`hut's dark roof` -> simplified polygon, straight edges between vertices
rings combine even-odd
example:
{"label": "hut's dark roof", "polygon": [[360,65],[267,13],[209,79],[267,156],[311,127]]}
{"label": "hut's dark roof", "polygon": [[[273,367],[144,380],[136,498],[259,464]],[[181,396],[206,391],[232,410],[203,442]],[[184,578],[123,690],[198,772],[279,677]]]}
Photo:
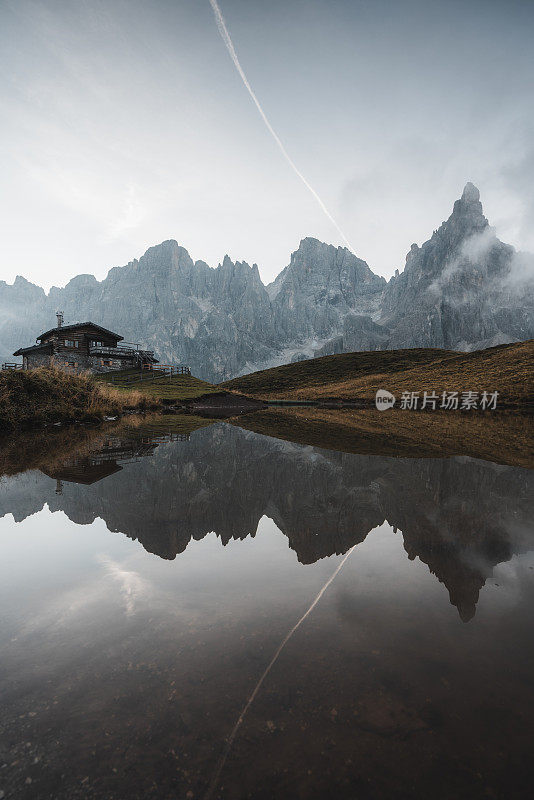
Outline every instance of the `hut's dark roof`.
{"label": "hut's dark roof", "polygon": [[68,325],[62,325],[59,329],[57,326],[45,332],[36,338],[38,341],[58,331],[70,331],[84,327],[89,327],[106,334],[110,335],[118,341],[124,340],[123,337],[110,330],[91,322],[85,322],[81,323],[77,323]]}
{"label": "hut's dark roof", "polygon": [[26,355],[26,354],[40,351],[43,352],[51,351],[51,343],[41,343],[43,344],[38,344],[24,348],[19,349],[13,353],[13,356]]}

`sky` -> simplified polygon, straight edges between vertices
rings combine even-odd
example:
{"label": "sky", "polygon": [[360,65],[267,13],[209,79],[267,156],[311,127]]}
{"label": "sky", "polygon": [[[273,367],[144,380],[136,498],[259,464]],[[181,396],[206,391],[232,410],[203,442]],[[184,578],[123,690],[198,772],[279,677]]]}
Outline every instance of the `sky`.
{"label": "sky", "polygon": [[110,269],[140,257],[149,246],[174,238],[193,256],[215,267],[225,256],[258,264],[263,281],[270,282],[285,265],[303,237],[311,236],[336,245],[344,244],[340,229],[358,256],[386,278],[402,267],[411,243],[423,243],[448,215],[467,180],[478,185],[485,211],[500,238],[521,249],[534,250],[534,0],[445,0],[218,0],[239,60],[263,110],[289,156],[335,220],[335,226],[283,156],[246,89],[221,38],[209,0],[0,0],[1,118],[0,279],[11,283],[18,274],[44,287],[61,286],[78,273],[90,273],[102,280]]}

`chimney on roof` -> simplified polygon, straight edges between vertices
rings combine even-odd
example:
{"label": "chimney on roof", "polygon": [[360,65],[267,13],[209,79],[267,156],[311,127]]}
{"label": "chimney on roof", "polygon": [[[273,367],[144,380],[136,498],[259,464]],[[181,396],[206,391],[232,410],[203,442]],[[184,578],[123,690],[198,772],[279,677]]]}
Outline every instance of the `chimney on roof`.
{"label": "chimney on roof", "polygon": [[58,311],[56,312],[57,322],[57,327],[60,328],[62,327],[63,323],[63,313],[62,311]]}

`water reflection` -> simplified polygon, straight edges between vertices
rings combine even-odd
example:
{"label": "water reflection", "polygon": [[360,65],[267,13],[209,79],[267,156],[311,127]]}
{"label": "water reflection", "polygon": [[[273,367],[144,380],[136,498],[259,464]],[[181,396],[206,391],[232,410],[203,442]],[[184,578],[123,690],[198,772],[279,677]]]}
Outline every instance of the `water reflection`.
{"label": "water reflection", "polygon": [[[255,798],[530,797],[534,650],[532,624],[534,556],[532,472],[467,458],[417,459],[349,455],[269,438],[218,422],[191,434],[155,435],[142,429],[104,434],[98,442],[40,463],[42,467],[3,478],[0,484],[0,647],[0,688],[3,698],[0,792],[23,798],[203,798],[213,780],[213,798]],[[281,651],[247,711],[228,752],[226,742],[267,666],[352,548],[346,563]]]}
{"label": "water reflection", "polygon": [[75,457],[68,457],[48,468],[21,475],[4,484],[0,500],[0,516],[10,512],[18,522],[47,505],[52,512],[62,510],[73,522],[86,525],[101,517],[110,531],[119,532],[139,541],[148,552],[169,560],[183,552],[191,540],[199,540],[213,530],[223,543],[255,535],[260,518],[267,515],[286,536],[300,563],[308,565],[333,554],[343,554],[352,546],[364,541],[369,531],[385,522],[401,532],[408,559],[419,558],[448,590],[450,599],[465,622],[474,617],[478,595],[494,566],[532,547],[531,528],[534,509],[533,472],[461,457],[446,459],[412,459],[352,455],[307,447],[251,433],[223,422],[195,432],[192,439],[188,434],[151,435],[140,431],[104,439],[97,450]]}

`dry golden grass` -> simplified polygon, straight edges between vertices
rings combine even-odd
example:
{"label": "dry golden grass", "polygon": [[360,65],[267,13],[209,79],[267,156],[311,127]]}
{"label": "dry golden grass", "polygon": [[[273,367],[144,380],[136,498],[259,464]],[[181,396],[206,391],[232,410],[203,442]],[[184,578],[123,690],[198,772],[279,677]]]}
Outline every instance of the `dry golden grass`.
{"label": "dry golden grass", "polygon": [[499,391],[499,405],[526,405],[534,403],[534,340],[466,353],[429,349],[365,352],[334,355],[286,365],[240,377],[221,385],[226,388],[266,400],[320,400],[335,399],[371,401],[378,388],[386,389],[398,396],[404,391],[435,391],[438,395],[445,391]]}
{"label": "dry golden grass", "polygon": [[149,401],[145,395],[136,391],[125,393],[103,384],[97,383],[90,374],[70,374],[55,366],[23,371],[0,371],[0,429],[7,429],[17,426],[38,422],[52,422],[72,420],[98,420],[106,416],[113,416],[121,413],[124,408],[144,409],[158,401]]}
{"label": "dry golden grass", "polygon": [[144,409],[148,407],[148,397],[140,391],[136,390],[131,390],[127,391],[116,388],[105,383],[96,383],[97,392],[93,396],[93,408],[97,411],[99,403],[110,403],[114,406],[121,409],[127,408],[130,409]]}

